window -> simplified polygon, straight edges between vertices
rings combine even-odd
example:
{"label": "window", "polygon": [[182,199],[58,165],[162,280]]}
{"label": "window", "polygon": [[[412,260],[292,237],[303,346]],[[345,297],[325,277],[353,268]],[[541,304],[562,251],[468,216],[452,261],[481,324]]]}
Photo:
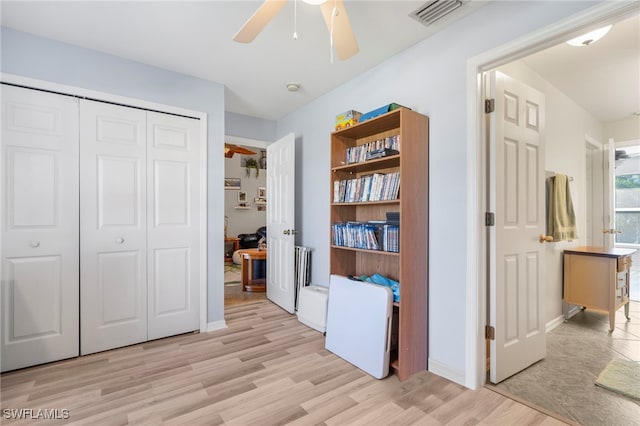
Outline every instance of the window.
{"label": "window", "polygon": [[616,234],[616,243],[623,244],[640,244],[640,173],[624,174],[616,176],[615,187],[615,228],[622,233]]}

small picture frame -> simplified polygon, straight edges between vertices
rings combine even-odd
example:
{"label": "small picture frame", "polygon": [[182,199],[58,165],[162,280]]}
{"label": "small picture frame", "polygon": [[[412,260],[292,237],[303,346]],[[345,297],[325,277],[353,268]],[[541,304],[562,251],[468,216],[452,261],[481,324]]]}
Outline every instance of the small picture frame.
{"label": "small picture frame", "polygon": [[247,203],[247,195],[246,191],[239,191],[237,196],[237,200],[239,204],[243,205]]}
{"label": "small picture frame", "polygon": [[225,190],[240,190],[241,186],[241,179],[239,178],[225,178],[224,184],[225,186]]}
{"label": "small picture frame", "polygon": [[261,199],[266,199],[266,187],[258,187],[257,192],[257,197]]}

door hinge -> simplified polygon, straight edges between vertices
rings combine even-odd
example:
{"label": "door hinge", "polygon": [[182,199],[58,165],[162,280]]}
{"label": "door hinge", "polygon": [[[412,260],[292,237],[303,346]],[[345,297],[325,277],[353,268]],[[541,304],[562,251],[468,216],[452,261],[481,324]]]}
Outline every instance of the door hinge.
{"label": "door hinge", "polygon": [[485,215],[485,226],[494,226],[495,224],[495,214],[492,212],[486,212]]}
{"label": "door hinge", "polygon": [[494,112],[495,108],[495,98],[485,99],[485,113],[490,113]]}
{"label": "door hinge", "polygon": [[485,328],[485,339],[491,340],[495,340],[495,328],[492,326],[486,325]]}

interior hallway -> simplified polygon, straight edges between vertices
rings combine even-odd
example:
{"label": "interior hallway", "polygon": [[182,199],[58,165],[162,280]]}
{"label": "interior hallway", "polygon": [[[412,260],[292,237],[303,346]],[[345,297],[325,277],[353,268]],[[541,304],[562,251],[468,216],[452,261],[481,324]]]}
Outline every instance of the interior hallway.
{"label": "interior hallway", "polygon": [[246,292],[242,290],[241,279],[241,266],[230,262],[225,262],[224,287],[225,300],[224,301],[225,307],[243,304],[256,301],[266,300],[266,293],[262,292]]}
{"label": "interior hallway", "polygon": [[608,332],[608,314],[590,310],[583,310],[547,334],[547,354],[546,358],[523,371],[497,385],[498,389],[583,425],[640,425],[640,402],[617,394],[599,387],[594,384],[599,374],[614,357],[640,362],[640,301],[630,303],[630,322],[625,318],[623,307],[616,312],[616,327],[612,334]]}

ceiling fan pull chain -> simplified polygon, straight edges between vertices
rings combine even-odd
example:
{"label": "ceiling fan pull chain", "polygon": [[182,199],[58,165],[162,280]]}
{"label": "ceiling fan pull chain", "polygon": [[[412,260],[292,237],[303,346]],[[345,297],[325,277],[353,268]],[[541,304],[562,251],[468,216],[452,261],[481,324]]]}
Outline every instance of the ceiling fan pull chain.
{"label": "ceiling fan pull chain", "polygon": [[294,0],[294,28],[293,39],[296,40],[298,39],[297,30],[297,0]]}

